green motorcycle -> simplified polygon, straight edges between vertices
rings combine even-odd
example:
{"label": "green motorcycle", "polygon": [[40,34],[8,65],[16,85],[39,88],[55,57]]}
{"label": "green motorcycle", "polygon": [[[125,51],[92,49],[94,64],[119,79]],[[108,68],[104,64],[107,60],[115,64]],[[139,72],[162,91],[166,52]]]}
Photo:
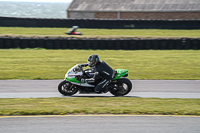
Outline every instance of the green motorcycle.
{"label": "green motorcycle", "polygon": [[[89,68],[85,70],[82,69],[84,68],[80,65],[78,64],[69,69],[65,76],[65,78],[58,86],[58,91],[62,94],[66,96],[71,96],[75,94],[79,91],[80,94],[90,94],[92,93],[97,94],[94,89],[95,87],[102,79],[100,79],[94,83],[92,84],[88,84],[87,82],[83,82],[79,81],[80,77],[83,78],[92,78],[94,75],[94,70],[93,68]],[[117,96],[123,96],[127,94],[131,91],[132,87],[132,84],[130,80],[126,78],[124,78],[128,76],[128,70],[126,69],[116,69],[114,72],[114,77],[112,81],[106,86],[108,91],[109,92],[114,95]]]}

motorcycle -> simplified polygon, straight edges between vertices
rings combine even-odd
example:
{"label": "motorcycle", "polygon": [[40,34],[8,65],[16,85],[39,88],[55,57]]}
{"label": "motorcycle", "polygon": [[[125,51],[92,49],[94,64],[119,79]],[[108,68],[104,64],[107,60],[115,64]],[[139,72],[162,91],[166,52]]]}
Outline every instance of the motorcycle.
{"label": "motorcycle", "polygon": [[71,35],[82,35],[82,33],[80,32],[76,32],[76,30],[80,27],[76,26],[74,26],[67,31],[69,32],[65,32],[66,34]]}
{"label": "motorcycle", "polygon": [[[58,90],[62,95],[67,96],[71,96],[75,94],[79,91],[80,94],[97,94],[94,89],[96,85],[102,81],[102,79],[100,79],[94,83],[90,84],[89,84],[86,82],[81,82],[79,79],[85,78],[83,79],[92,78],[94,75],[94,68],[89,68],[85,70],[83,70],[83,66],[79,65],[81,64],[76,64],[76,65],[69,69],[65,75],[65,79],[58,85]],[[108,91],[103,93],[105,93],[109,92],[115,96],[123,96],[127,94],[131,91],[132,87],[132,84],[130,80],[126,78],[124,78],[128,76],[128,70],[126,69],[115,69],[114,72],[114,76],[111,82],[106,86],[107,90]]]}

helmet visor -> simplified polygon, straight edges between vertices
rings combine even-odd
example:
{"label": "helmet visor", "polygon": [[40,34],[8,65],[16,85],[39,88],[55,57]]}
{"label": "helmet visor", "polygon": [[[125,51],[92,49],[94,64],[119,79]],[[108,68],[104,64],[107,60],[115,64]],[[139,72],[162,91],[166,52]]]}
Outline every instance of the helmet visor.
{"label": "helmet visor", "polygon": [[96,63],[95,62],[93,59],[92,61],[88,61],[88,65],[90,66],[92,66]]}

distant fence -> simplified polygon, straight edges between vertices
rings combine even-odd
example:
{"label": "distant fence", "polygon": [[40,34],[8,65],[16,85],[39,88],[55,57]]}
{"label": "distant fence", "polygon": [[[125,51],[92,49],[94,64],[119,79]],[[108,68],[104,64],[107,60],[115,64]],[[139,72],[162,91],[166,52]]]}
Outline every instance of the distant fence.
{"label": "distant fence", "polygon": [[7,27],[67,27],[78,26],[81,28],[97,28],[116,29],[164,29],[200,29],[200,20],[127,20],[107,19],[48,19],[28,18],[23,18],[5,17],[0,17],[0,26]]}
{"label": "distant fence", "polygon": [[72,38],[31,38],[11,37],[0,37],[0,49],[19,48],[23,48],[21,49],[28,48],[36,48],[57,49],[98,49],[119,50],[147,50],[151,49],[162,50],[171,50],[176,49],[180,50],[189,49],[200,49],[200,39],[183,38],[179,39],[127,39],[92,39]]}

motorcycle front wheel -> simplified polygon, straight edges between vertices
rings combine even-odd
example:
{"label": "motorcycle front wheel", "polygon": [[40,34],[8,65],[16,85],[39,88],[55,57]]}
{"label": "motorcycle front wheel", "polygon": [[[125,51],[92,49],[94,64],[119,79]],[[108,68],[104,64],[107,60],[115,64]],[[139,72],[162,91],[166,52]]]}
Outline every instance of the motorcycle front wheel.
{"label": "motorcycle front wheel", "polygon": [[64,80],[64,81],[61,82],[58,86],[58,91],[62,94],[66,96],[71,96],[78,92],[78,88],[69,82],[68,82]]}
{"label": "motorcycle front wheel", "polygon": [[117,79],[117,82],[113,82],[113,87],[110,91],[110,93],[116,96],[123,96],[127,94],[131,91],[132,87],[132,84],[130,80],[126,78],[119,78],[121,79]]}

